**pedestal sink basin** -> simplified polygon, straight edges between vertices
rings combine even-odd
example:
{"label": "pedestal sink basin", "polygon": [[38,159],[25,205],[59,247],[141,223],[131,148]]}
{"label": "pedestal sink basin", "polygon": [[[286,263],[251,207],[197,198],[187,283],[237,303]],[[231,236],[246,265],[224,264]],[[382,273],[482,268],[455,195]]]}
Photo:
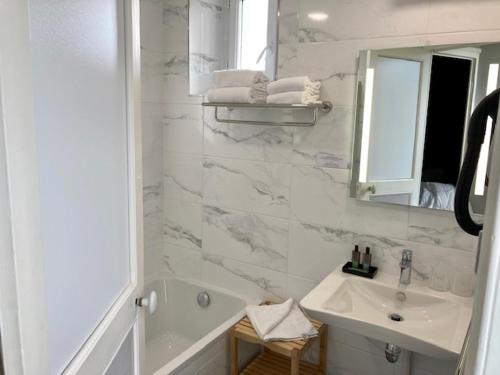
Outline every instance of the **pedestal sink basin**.
{"label": "pedestal sink basin", "polygon": [[328,276],[300,302],[302,307],[314,318],[335,326],[372,338],[397,345],[409,350],[433,357],[450,359],[459,356],[472,313],[472,298],[459,297],[448,292],[437,292],[416,281],[400,289],[398,277],[388,274],[380,273],[372,280],[344,273],[340,267]]}

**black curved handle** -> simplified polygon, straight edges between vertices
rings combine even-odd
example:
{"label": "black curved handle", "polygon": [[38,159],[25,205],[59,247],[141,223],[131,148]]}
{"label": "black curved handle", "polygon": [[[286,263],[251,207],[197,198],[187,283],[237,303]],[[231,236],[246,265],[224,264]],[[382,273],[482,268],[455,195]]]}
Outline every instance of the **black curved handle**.
{"label": "black curved handle", "polygon": [[492,117],[492,135],[494,130],[496,122],[500,97],[500,89],[497,89],[483,99],[477,106],[471,116],[469,124],[466,153],[464,159],[460,172],[456,188],[454,204],[454,210],[456,219],[461,228],[466,232],[472,235],[478,236],[484,225],[475,222],[472,217],[469,208],[469,199],[482,145],[484,140],[488,117]]}

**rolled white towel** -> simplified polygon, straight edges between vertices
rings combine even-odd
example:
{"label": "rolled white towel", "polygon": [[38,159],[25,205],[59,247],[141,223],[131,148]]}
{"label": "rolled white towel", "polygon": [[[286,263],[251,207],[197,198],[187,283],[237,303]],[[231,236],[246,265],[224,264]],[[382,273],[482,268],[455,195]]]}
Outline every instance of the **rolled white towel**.
{"label": "rolled white towel", "polygon": [[257,89],[249,87],[228,87],[224,88],[209,89],[208,93],[208,101],[211,102],[244,103],[265,103],[267,94],[265,90]]}
{"label": "rolled white towel", "polygon": [[265,87],[269,81],[269,79],[262,71],[244,70],[222,70],[218,71],[214,71],[213,74],[214,88],[237,87],[255,87],[257,84],[259,88],[263,86]]}
{"label": "rolled white towel", "polygon": [[304,91],[310,92],[313,94],[319,94],[321,85],[321,82],[316,81],[314,82],[310,80],[308,76],[300,76],[294,77],[285,78],[269,83],[267,89],[269,95],[272,95],[285,92]]}
{"label": "rolled white towel", "polygon": [[267,103],[274,104],[313,104],[320,103],[320,98],[319,93],[315,94],[311,93],[307,91],[295,91],[293,92],[287,92],[270,95],[267,96]]}
{"label": "rolled white towel", "polygon": [[257,333],[261,339],[265,341],[306,339],[307,338],[317,336],[318,332],[314,327],[309,320],[303,313],[296,302],[292,298],[281,304],[257,306],[250,305],[246,307],[247,315]]}

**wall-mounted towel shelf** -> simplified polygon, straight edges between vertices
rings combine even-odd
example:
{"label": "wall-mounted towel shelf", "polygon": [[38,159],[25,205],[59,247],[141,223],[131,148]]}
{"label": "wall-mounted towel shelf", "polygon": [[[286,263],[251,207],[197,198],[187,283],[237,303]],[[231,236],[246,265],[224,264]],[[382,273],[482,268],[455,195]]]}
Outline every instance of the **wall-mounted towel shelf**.
{"label": "wall-mounted towel shelf", "polygon": [[[316,104],[280,104],[258,103],[239,103],[217,102],[205,102],[201,104],[204,106],[211,107],[215,107],[214,113],[214,117],[217,122],[234,124],[239,123],[258,125],[296,126],[306,127],[315,125],[319,116],[319,111],[326,113],[330,112],[332,108],[332,103],[326,101]],[[242,119],[221,118],[219,115],[219,107],[227,108],[228,110],[239,109],[260,108],[301,110],[312,111],[313,115],[311,121],[266,121]]]}

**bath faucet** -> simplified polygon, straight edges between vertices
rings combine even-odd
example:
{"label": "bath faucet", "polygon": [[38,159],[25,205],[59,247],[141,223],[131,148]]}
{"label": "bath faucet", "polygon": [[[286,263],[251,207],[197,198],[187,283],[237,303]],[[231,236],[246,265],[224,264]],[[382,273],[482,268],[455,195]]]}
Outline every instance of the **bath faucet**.
{"label": "bath faucet", "polygon": [[399,282],[400,286],[401,284],[405,285],[409,285],[411,281],[412,259],[412,251],[407,249],[403,249],[402,256],[400,264],[400,269],[401,269]]}

